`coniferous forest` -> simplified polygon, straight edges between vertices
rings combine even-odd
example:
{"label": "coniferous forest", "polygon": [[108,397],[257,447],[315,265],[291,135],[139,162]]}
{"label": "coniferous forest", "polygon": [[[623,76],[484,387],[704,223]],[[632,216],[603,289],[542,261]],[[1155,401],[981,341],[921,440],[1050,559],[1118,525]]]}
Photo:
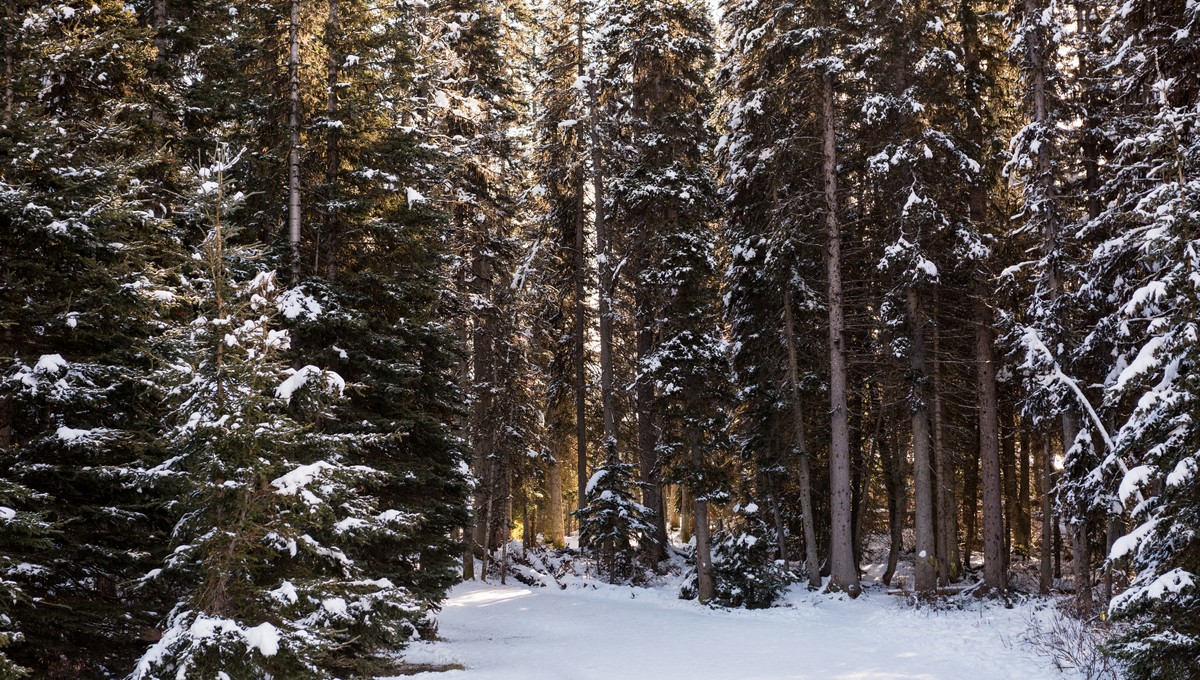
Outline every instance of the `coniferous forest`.
{"label": "coniferous forest", "polygon": [[1200,679],[1200,5],[1194,0],[522,0],[7,0],[0,18],[0,678],[365,678],[401,673],[405,646],[435,637],[446,594],[462,580],[558,584],[571,569],[608,584],[672,583],[672,594],[719,608],[770,608],[790,588],[856,603],[890,594],[927,608],[950,602],[1052,602],[1091,635],[1115,678]]}

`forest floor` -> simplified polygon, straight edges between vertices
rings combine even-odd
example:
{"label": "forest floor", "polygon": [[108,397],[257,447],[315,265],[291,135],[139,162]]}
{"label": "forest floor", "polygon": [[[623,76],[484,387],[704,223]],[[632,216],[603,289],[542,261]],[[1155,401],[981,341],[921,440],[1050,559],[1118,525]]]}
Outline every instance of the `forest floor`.
{"label": "forest floor", "polygon": [[958,606],[917,608],[872,582],[868,574],[866,590],[859,599],[810,592],[798,585],[791,588],[776,607],[756,611],[717,609],[678,599],[678,578],[668,578],[655,587],[614,586],[598,582],[573,582],[566,588],[467,582],[454,588],[439,618],[441,641],[413,643],[404,653],[404,661],[416,667],[458,667],[466,670],[418,673],[415,677],[433,680],[618,680],[641,678],[664,680],[1052,680],[1074,677],[1054,669],[1024,641],[1030,623],[1045,604],[1031,599],[1013,606],[960,599]]}

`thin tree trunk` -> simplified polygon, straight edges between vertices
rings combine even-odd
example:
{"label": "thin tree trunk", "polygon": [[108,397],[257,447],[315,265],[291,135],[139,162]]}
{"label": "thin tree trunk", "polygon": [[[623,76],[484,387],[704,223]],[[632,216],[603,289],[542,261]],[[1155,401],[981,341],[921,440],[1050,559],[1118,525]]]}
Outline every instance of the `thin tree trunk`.
{"label": "thin tree trunk", "polygon": [[[1080,614],[1084,616],[1090,615],[1092,607],[1089,530],[1087,510],[1085,502],[1079,502],[1074,510],[1076,515],[1071,526],[1071,540],[1073,575],[1076,594],[1076,602]],[[1062,417],[1064,457],[1072,446],[1079,431],[1078,422],[1074,414],[1066,411]]]}
{"label": "thin tree trunk", "polygon": [[5,11],[4,24],[7,28],[4,43],[4,72],[5,76],[4,107],[3,123],[11,122],[15,98],[15,90],[14,85],[16,56],[16,42],[15,9],[12,3],[5,3]]}
{"label": "thin tree trunk", "polygon": [[950,519],[953,497],[953,490],[951,485],[952,473],[946,462],[946,453],[944,445],[941,388],[940,332],[935,310],[931,331],[932,337],[932,416],[933,430],[932,437],[934,468],[937,537],[936,546],[939,585],[948,586],[952,578],[950,554],[952,544],[956,542]]}
{"label": "thin tree trunk", "polygon": [[301,240],[300,156],[300,103],[299,62],[300,0],[290,0],[288,77],[289,81],[289,118],[288,122],[289,142],[288,165],[288,241],[291,253],[291,272],[293,285],[300,280],[301,272],[300,246]]}
{"label": "thin tree trunk", "polygon": [[[854,563],[851,508],[850,461],[847,395],[847,367],[844,340],[844,308],[841,272],[841,233],[838,221],[836,136],[834,74],[828,69],[821,75],[822,107],[822,166],[826,240],[825,252],[829,330],[831,429],[830,460],[831,522],[831,589],[847,591],[854,598],[860,593],[858,565]],[[822,45],[822,55],[828,55],[828,46]],[[824,25],[827,19],[822,15],[820,24]]]}
{"label": "thin tree trunk", "polygon": [[795,342],[795,331],[790,289],[785,285],[783,302],[784,310],[785,336],[788,358],[788,377],[792,398],[795,441],[797,449],[803,536],[805,544],[805,566],[810,588],[819,588],[821,584],[820,570],[815,534],[815,523],[812,507],[811,479],[804,425],[804,417],[798,381],[798,363]]}
{"label": "thin tree trunk", "polygon": [[694,505],[692,494],[688,485],[682,484],[680,487],[680,540],[685,544],[689,543],[693,537],[695,524],[693,511]]}
{"label": "thin tree trunk", "polygon": [[890,535],[890,544],[887,565],[881,581],[886,585],[890,585],[898,564],[899,555],[902,549],[903,533],[906,513],[905,486],[905,477],[898,449],[894,444],[895,436],[893,432],[880,440],[880,449],[881,461],[884,467],[884,480],[888,498],[888,515]]}
{"label": "thin tree trunk", "polygon": [[1005,554],[1006,570],[1010,563],[1013,547],[1016,542],[1018,516],[1017,497],[1018,484],[1016,478],[1016,468],[1015,433],[1011,425],[1011,413],[1005,413],[1001,438],[1002,448],[1002,473],[1004,502],[1003,503],[1006,529],[1005,536]]}
{"label": "thin tree trunk", "polygon": [[1041,534],[1039,580],[1039,593],[1044,594],[1049,594],[1053,581],[1052,547],[1054,539],[1052,529],[1053,520],[1051,501],[1052,477],[1052,463],[1051,440],[1050,436],[1043,436],[1042,441],[1040,466],[1041,478]]}
{"label": "thin tree trunk", "polygon": [[[587,264],[585,256],[585,196],[586,180],[581,161],[575,175],[575,282],[574,318],[576,451],[577,457],[578,509],[582,510],[586,505],[586,487],[588,479],[587,462],[586,425],[585,316],[585,280],[587,272]],[[584,3],[579,3],[576,30],[576,69],[579,79],[585,76],[585,28]],[[577,147],[578,155],[582,157],[582,150]],[[579,135],[575,135],[578,145]]]}
{"label": "thin tree trunk", "polygon": [[977,455],[968,455],[963,462],[963,492],[962,505],[963,527],[963,562],[965,567],[969,569],[971,565],[972,556],[978,541],[979,526],[978,509],[980,461]]}
{"label": "thin tree trunk", "polygon": [[[700,603],[705,603],[712,599],[715,593],[715,586],[712,568],[708,522],[708,501],[700,495],[696,495],[694,503],[696,548],[695,549],[695,564],[697,573],[698,595]],[[693,463],[698,470],[703,464],[701,448],[694,440],[691,444]]]}
{"label": "thin tree trunk", "polygon": [[934,491],[932,481],[931,443],[928,400],[924,382],[926,367],[924,328],[925,324],[923,305],[920,294],[911,286],[907,291],[907,314],[910,327],[911,356],[910,367],[917,381],[913,388],[915,402],[912,406],[911,423],[913,458],[915,546],[915,591],[921,594],[933,594],[936,590],[936,568],[934,520]]}
{"label": "thin tree trunk", "polygon": [[605,460],[609,465],[618,461],[617,438],[614,399],[612,343],[612,321],[611,298],[613,282],[611,257],[608,236],[606,228],[605,181],[599,126],[600,104],[595,78],[591,78],[590,90],[592,102],[589,131],[591,145],[593,204],[593,223],[596,236],[598,275],[600,366],[601,370],[601,395]]}
{"label": "thin tree trunk", "polygon": [[[1027,557],[1031,555],[1031,534],[1030,491],[1031,461],[1030,438],[1028,429],[1021,426],[1019,466],[1019,474],[1018,522],[1017,541],[1021,553]],[[1015,418],[1014,425],[1019,427],[1019,418]]]}
{"label": "thin tree trunk", "polygon": [[[334,279],[337,273],[337,250],[340,237],[340,227],[336,205],[338,174],[340,163],[340,126],[330,124],[327,128],[325,181],[328,198],[325,209],[323,230],[326,244],[326,272],[329,279]],[[327,64],[327,117],[329,121],[338,120],[339,110],[338,87],[342,55],[338,48],[339,26],[339,0],[328,0],[328,13],[326,27],[326,41],[328,53]],[[319,271],[319,263],[314,257],[314,271]]]}
{"label": "thin tree trunk", "polygon": [[1003,510],[1001,495],[998,404],[996,377],[993,349],[994,339],[992,310],[986,301],[986,286],[981,277],[976,277],[974,296],[976,331],[976,357],[979,423],[978,427],[982,485],[984,581],[985,587],[993,592],[1007,589],[1007,577],[1004,540]]}

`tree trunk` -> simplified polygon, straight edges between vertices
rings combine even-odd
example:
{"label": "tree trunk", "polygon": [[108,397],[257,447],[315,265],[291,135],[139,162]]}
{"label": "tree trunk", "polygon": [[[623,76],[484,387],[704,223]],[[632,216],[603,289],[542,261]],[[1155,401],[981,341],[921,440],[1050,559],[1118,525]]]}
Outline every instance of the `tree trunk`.
{"label": "tree trunk", "polygon": [[[563,489],[563,461],[569,460],[569,447],[564,447],[567,441],[556,437],[551,444],[551,458],[548,462],[546,472],[547,480],[544,529],[544,534],[547,542],[554,548],[564,547],[565,540]],[[550,431],[557,431],[559,427],[551,427]],[[553,417],[561,418],[563,414],[559,413]]]}
{"label": "tree trunk", "polygon": [[895,444],[894,425],[891,433],[880,440],[880,450],[881,462],[884,467],[884,481],[888,499],[888,513],[890,536],[890,544],[887,565],[881,581],[886,585],[890,585],[898,564],[899,555],[902,549],[903,535],[906,513],[905,478],[903,465],[898,448]]}
{"label": "tree trunk", "polygon": [[[637,426],[637,442],[640,480],[642,484],[642,503],[654,513],[657,544],[649,555],[653,561],[659,561],[666,558],[667,535],[667,513],[664,507],[657,448],[658,432],[653,411],[654,384],[639,374],[635,387]],[[655,320],[648,292],[639,280],[635,279],[635,290],[636,346],[639,371],[653,350],[653,324]],[[638,270],[644,269],[646,263],[642,261]]]}
{"label": "tree trunk", "polygon": [[288,165],[288,240],[291,256],[292,285],[299,282],[301,274],[300,246],[301,240],[300,156],[300,115],[299,62],[300,0],[290,0],[288,80],[289,78],[289,115],[288,124],[289,142]]}
{"label": "tree trunk", "polygon": [[797,450],[803,534],[805,545],[805,566],[810,589],[819,588],[821,584],[820,570],[815,534],[815,523],[812,506],[811,478],[804,425],[804,417],[798,381],[798,363],[795,342],[795,330],[790,291],[790,287],[785,285],[783,301],[784,310],[785,336],[788,358],[788,377],[792,399],[796,446]]}
{"label": "tree trunk", "polygon": [[952,512],[953,494],[951,470],[946,461],[946,453],[944,445],[941,388],[940,332],[935,310],[931,331],[932,337],[932,419],[933,429],[932,436],[934,471],[936,514],[936,551],[939,585],[947,587],[954,576],[951,571],[951,547],[956,541],[950,516]]}
{"label": "tree trunk", "polygon": [[1039,578],[1039,592],[1044,595],[1049,594],[1053,581],[1052,546],[1053,540],[1052,525],[1054,521],[1052,514],[1051,498],[1052,480],[1052,461],[1051,440],[1050,436],[1043,436],[1042,441],[1040,466],[1041,476],[1041,536]]}
{"label": "tree trunk", "polygon": [[[712,566],[708,520],[708,501],[702,496],[697,494],[694,501],[695,511],[695,535],[696,539],[695,558],[699,599],[700,603],[705,603],[712,599],[715,593],[715,586]],[[703,464],[701,449],[697,442],[693,441],[691,445],[693,465],[699,470]]]}
{"label": "tree trunk", "polygon": [[970,568],[974,549],[978,542],[978,507],[980,462],[977,455],[968,455],[963,462],[963,488],[962,507],[963,529],[963,562],[965,567]]}
{"label": "tree trunk", "polygon": [[694,508],[694,503],[692,494],[687,484],[680,484],[680,541],[685,544],[689,543],[692,539],[695,525],[693,512]]}
{"label": "tree trunk", "polygon": [[907,312],[911,345],[910,367],[917,382],[911,387],[915,397],[912,405],[911,426],[913,445],[913,474],[915,541],[915,591],[921,594],[931,594],[936,592],[936,570],[934,520],[934,492],[932,480],[931,439],[927,394],[924,383],[926,367],[924,328],[925,324],[923,305],[920,294],[911,286],[907,291]]}
{"label": "tree trunk", "polygon": [[618,461],[617,439],[615,415],[613,377],[611,296],[613,287],[611,258],[608,235],[606,230],[605,181],[599,125],[600,105],[599,95],[595,76],[589,80],[592,103],[589,130],[592,163],[593,217],[597,252],[599,316],[599,339],[601,378],[601,396],[605,461],[610,464]]}
{"label": "tree trunk", "polygon": [[1006,528],[1005,537],[1005,554],[1006,570],[1011,558],[1013,547],[1016,542],[1017,526],[1017,496],[1018,484],[1016,478],[1016,468],[1015,433],[1010,424],[1011,420],[1010,414],[1006,412],[1002,426],[1002,471],[1004,516]]}
{"label": "tree trunk", "polygon": [[[1074,509],[1076,517],[1072,517],[1071,532],[1071,540],[1073,576],[1076,594],[1076,602],[1080,615],[1089,616],[1092,609],[1089,528],[1087,508],[1085,502],[1079,502]],[[1065,412],[1062,417],[1064,458],[1072,446],[1079,432],[1078,420],[1072,412]]]}
{"label": "tree trunk", "polygon": [[977,375],[979,451],[982,470],[984,584],[989,591],[1004,591],[1007,587],[1007,577],[1004,541],[1003,510],[1001,496],[998,402],[994,356],[993,312],[986,300],[987,289],[982,277],[976,277],[974,296],[976,335],[975,355]]}
{"label": "tree trunk", "polygon": [[[854,598],[860,593],[858,565],[854,563],[851,508],[850,463],[847,397],[847,367],[844,342],[844,308],[841,272],[841,234],[838,219],[836,129],[834,102],[835,98],[833,74],[828,68],[821,76],[822,92],[822,165],[825,227],[827,240],[825,252],[829,330],[831,429],[830,459],[831,523],[831,589],[847,591]],[[822,45],[822,55],[828,54],[828,48]]]}
{"label": "tree trunk", "polygon": [[[339,0],[328,0],[328,12],[326,28],[327,60],[327,117],[329,121],[338,120],[339,112],[338,85],[339,81],[342,55],[337,43],[339,30]],[[329,279],[335,279],[337,272],[337,249],[340,238],[340,226],[336,200],[328,200],[325,209],[323,230],[326,247],[326,272]],[[330,199],[335,199],[340,163],[340,146],[341,128],[335,124],[327,126],[325,182]],[[319,271],[318,250],[318,255],[314,255],[314,272]]]}
{"label": "tree trunk", "polygon": [[[1031,461],[1030,436],[1027,428],[1020,427],[1020,446],[1018,480],[1019,484],[1017,544],[1023,555],[1031,557],[1031,534],[1030,491]],[[1014,415],[1014,426],[1019,426],[1019,419]]]}
{"label": "tree trunk", "polygon": [[[585,281],[588,269],[585,255],[586,227],[584,216],[586,181],[582,161],[575,172],[575,260],[574,343],[576,442],[578,495],[577,506],[581,511],[586,505],[586,487],[588,479],[586,435],[586,359],[585,330],[586,326],[585,309]],[[583,78],[585,74],[585,28],[584,3],[579,3],[576,30],[576,65],[577,77]]]}

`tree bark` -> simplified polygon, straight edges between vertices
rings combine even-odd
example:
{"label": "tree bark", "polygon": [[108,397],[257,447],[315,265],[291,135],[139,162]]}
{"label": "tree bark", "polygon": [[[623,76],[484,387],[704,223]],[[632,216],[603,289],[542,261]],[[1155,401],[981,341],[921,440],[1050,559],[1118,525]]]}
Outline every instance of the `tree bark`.
{"label": "tree bark", "polygon": [[606,228],[605,181],[599,125],[600,107],[598,87],[594,77],[590,79],[591,111],[589,130],[592,163],[593,223],[596,238],[599,311],[599,336],[601,379],[601,397],[605,461],[610,464],[618,461],[617,439],[615,415],[613,377],[611,296],[613,283],[608,234]]}
{"label": "tree bark", "polygon": [[952,512],[953,502],[952,473],[946,461],[946,454],[943,435],[943,422],[941,388],[940,332],[935,310],[931,331],[932,339],[932,436],[936,514],[936,551],[939,585],[947,587],[954,576],[951,571],[951,547],[956,541],[950,516]]}
{"label": "tree bark", "polygon": [[[338,94],[342,53],[338,48],[339,20],[339,0],[328,0],[328,12],[326,25],[327,63],[327,119],[332,122],[339,118],[339,99]],[[325,209],[323,229],[326,248],[326,275],[331,280],[337,276],[337,249],[340,238],[340,226],[336,200],[328,200]],[[330,199],[335,199],[340,163],[340,126],[327,125],[325,182]],[[319,241],[318,252],[314,257],[314,271],[319,271]]]}
{"label": "tree bark", "polygon": [[986,285],[981,277],[977,277],[974,290],[977,385],[979,426],[978,424],[983,507],[984,586],[990,591],[1004,591],[1007,587],[1007,579],[1000,469],[998,402],[994,356],[993,312],[986,301]]}
{"label": "tree bark", "polygon": [[1004,517],[1006,526],[1005,539],[1005,553],[1006,571],[1011,559],[1013,548],[1016,543],[1018,515],[1017,506],[1018,501],[1017,496],[1018,484],[1016,478],[1016,468],[1015,433],[1011,425],[1011,413],[1005,413],[1003,420],[1001,437],[1003,496]]}
{"label": "tree bark", "polygon": [[680,540],[685,544],[690,542],[694,534],[695,523],[693,494],[687,484],[680,484]]}
{"label": "tree bark", "polygon": [[934,492],[932,478],[931,439],[927,390],[924,383],[926,372],[926,353],[924,331],[925,322],[923,304],[920,294],[913,286],[907,289],[907,312],[911,345],[910,367],[917,381],[912,388],[915,397],[912,405],[911,422],[913,457],[915,548],[915,589],[917,593],[928,595],[936,592],[936,568],[934,520]]}
{"label": "tree bark", "polygon": [[301,242],[300,153],[300,101],[299,62],[300,0],[290,0],[288,77],[289,81],[289,115],[288,124],[289,142],[288,165],[288,240],[291,256],[291,275],[293,285],[299,282],[301,274],[300,246]]}
{"label": "tree bark", "polygon": [[[1085,502],[1080,502],[1074,509],[1076,516],[1072,520],[1070,536],[1071,540],[1073,578],[1076,594],[1076,603],[1080,614],[1084,616],[1090,615],[1092,607],[1089,530],[1088,514]],[[1072,446],[1079,432],[1078,420],[1074,414],[1068,411],[1062,417],[1064,458]]]}
{"label": "tree bark", "polygon": [[[849,437],[847,395],[847,367],[844,342],[844,307],[841,271],[841,233],[838,219],[836,134],[834,74],[826,69],[821,75],[822,117],[822,165],[826,246],[825,252],[829,330],[831,429],[830,461],[831,521],[831,589],[845,591],[855,598],[860,592],[858,565],[854,563],[853,551]],[[828,55],[828,47],[822,45],[822,56]]]}
{"label": "tree bark", "polygon": [[[585,255],[586,227],[584,215],[586,179],[581,158],[575,173],[575,260],[574,343],[576,442],[578,495],[577,506],[581,511],[586,505],[586,487],[588,479],[586,433],[586,403],[585,330],[586,326],[585,309],[585,280],[587,272],[587,264]],[[576,69],[578,79],[585,76],[585,28],[584,3],[578,3],[576,33]],[[578,155],[582,157],[582,150],[577,147]],[[575,135],[578,144],[579,136]]]}
{"label": "tree bark", "polygon": [[1030,491],[1031,461],[1030,437],[1028,428],[1020,427],[1019,417],[1014,414],[1014,426],[1020,428],[1020,446],[1018,478],[1019,483],[1017,544],[1023,555],[1030,556],[1032,539],[1031,532]]}
{"label": "tree bark", "polygon": [[1049,594],[1053,583],[1052,547],[1053,539],[1052,525],[1054,521],[1052,514],[1051,496],[1052,482],[1052,463],[1051,440],[1050,436],[1043,436],[1042,441],[1040,465],[1041,479],[1040,509],[1041,513],[1041,535],[1039,577],[1039,592],[1044,595]]}
{"label": "tree bark", "polygon": [[905,475],[899,449],[895,444],[895,436],[894,432],[880,439],[880,450],[881,460],[884,467],[884,480],[888,498],[888,512],[890,535],[890,544],[887,565],[881,581],[886,585],[890,585],[898,564],[899,555],[902,549],[903,531],[906,515]]}
{"label": "tree bark", "polygon": [[[567,441],[557,437],[551,443],[551,458],[548,462],[546,472],[547,480],[544,534],[547,542],[554,548],[562,548],[565,543],[563,488],[563,461],[569,460],[569,446],[564,446]],[[556,413],[552,418],[561,418],[564,414]],[[559,427],[551,427],[551,431],[559,430]],[[552,407],[557,412],[559,407]]]}
{"label": "tree bark", "polygon": [[[708,523],[708,501],[701,495],[696,493],[694,502],[696,547],[695,554],[699,602],[705,603],[712,599],[715,593],[715,585],[713,576]],[[693,463],[698,470],[703,464],[701,448],[694,440],[691,444]]]}
{"label": "tree bark", "polygon": [[805,567],[810,589],[820,587],[821,581],[815,534],[815,522],[812,508],[811,479],[804,425],[804,417],[798,381],[798,363],[795,342],[795,331],[790,288],[785,285],[783,302],[784,310],[785,336],[788,358],[788,377],[792,399],[795,440],[797,450],[803,537],[805,544]]}

